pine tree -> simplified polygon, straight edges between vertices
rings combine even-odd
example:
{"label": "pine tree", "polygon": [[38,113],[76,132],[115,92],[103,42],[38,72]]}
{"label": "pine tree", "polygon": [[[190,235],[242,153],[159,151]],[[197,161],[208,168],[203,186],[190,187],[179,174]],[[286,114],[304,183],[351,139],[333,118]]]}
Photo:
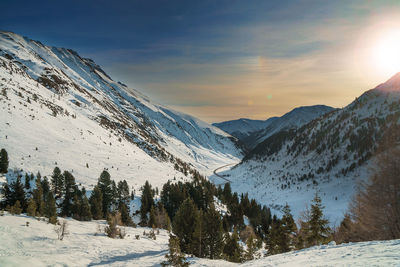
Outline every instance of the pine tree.
{"label": "pine tree", "polygon": [[25,186],[24,186],[27,192],[28,191],[29,191],[31,187],[30,182],[30,177],[27,172],[25,175]]}
{"label": "pine tree", "polygon": [[323,208],[320,197],[316,194],[313,200],[313,204],[311,206],[311,214],[310,219],[308,222],[309,229],[308,234],[306,238],[307,245],[310,246],[319,245],[324,244],[328,242],[331,234],[331,230],[329,226],[329,221],[323,217]]}
{"label": "pine tree", "polygon": [[22,211],[26,211],[27,205],[26,194],[25,196],[24,186],[21,182],[21,177],[22,176],[18,175],[16,181],[15,180],[12,184],[11,182],[11,189],[13,197],[13,201],[19,201]]}
{"label": "pine tree", "polygon": [[57,200],[61,198],[62,198],[63,194],[64,184],[63,186],[64,180],[63,182],[64,178],[62,174],[60,169],[57,167],[55,167],[53,171],[53,173],[51,177],[51,182],[52,188],[54,195],[55,199]]}
{"label": "pine tree", "polygon": [[84,221],[90,221],[92,218],[91,209],[88,198],[87,198],[86,194],[82,194],[84,195],[81,197],[80,210],[79,208],[80,216],[81,220]]}
{"label": "pine tree", "polygon": [[283,248],[284,246],[282,238],[284,235],[284,230],[282,226],[282,221],[280,220],[274,215],[270,229],[266,242],[267,255],[272,255],[280,253],[282,253],[284,249]]}
{"label": "pine tree", "polygon": [[215,208],[213,204],[211,204],[208,210],[204,213],[204,217],[199,219],[204,221],[203,225],[204,239],[203,237],[204,243],[204,254],[211,259],[217,259],[221,258],[223,246],[223,233],[221,216],[219,212]]}
{"label": "pine tree", "polygon": [[150,212],[151,208],[154,204],[153,196],[154,196],[151,186],[147,180],[144,185],[141,200],[141,209],[140,207],[141,222],[140,222],[142,226],[146,226],[148,222],[147,213]]}
{"label": "pine tree", "polygon": [[156,218],[155,210],[154,206],[152,206],[150,211],[149,220],[147,225],[150,227],[154,227],[153,228],[157,227]]}
{"label": "pine tree", "polygon": [[45,176],[41,183],[42,188],[43,192],[43,198],[45,202],[48,200],[46,200],[48,193],[49,191],[50,193],[50,185],[48,180],[46,176]]}
{"label": "pine tree", "polygon": [[50,190],[47,194],[44,209],[44,214],[46,218],[48,218],[50,223],[55,224],[57,220],[57,213],[56,202],[53,194]]}
{"label": "pine tree", "polygon": [[245,259],[248,260],[252,260],[254,259],[254,255],[257,249],[257,240],[254,235],[250,235],[246,242],[247,248],[247,250],[245,254]]}
{"label": "pine tree", "polygon": [[132,219],[129,213],[129,209],[125,203],[121,201],[118,209],[121,214],[121,220],[124,225],[129,226],[133,226],[136,224],[134,224]]}
{"label": "pine tree", "polygon": [[102,194],[100,190],[99,186],[96,185],[93,190],[90,197],[89,201],[91,209],[91,213],[93,217],[93,219],[98,220],[102,219],[103,218],[102,203]]}
{"label": "pine tree", "polygon": [[182,252],[181,253],[179,238],[174,236],[170,235],[168,248],[169,246],[169,253],[165,256],[167,260],[167,261],[161,263],[162,266],[170,266],[181,267],[185,267],[189,266],[189,264],[186,260]]}
{"label": "pine tree", "polygon": [[33,198],[30,198],[28,202],[27,213],[28,216],[30,216],[34,217],[36,214],[36,207],[37,209],[35,201],[34,202]]}
{"label": "pine tree", "polygon": [[126,180],[122,180],[124,181],[119,181],[117,186],[118,198],[118,202],[120,203],[122,202],[126,204],[127,205],[129,205],[130,201],[130,195],[129,188],[128,184]]}
{"label": "pine tree", "polygon": [[15,214],[18,215],[22,213],[22,211],[21,204],[19,200],[18,199],[12,207],[11,206],[10,212],[11,214]]}
{"label": "pine tree", "polygon": [[237,229],[235,228],[232,234],[232,236],[228,233],[226,233],[224,239],[225,245],[223,249],[225,259],[229,261],[238,263],[242,261],[242,254],[243,252],[241,247],[239,243],[239,237]]}
{"label": "pine tree", "polygon": [[64,196],[64,199],[61,205],[61,214],[64,216],[71,217],[72,213],[73,202],[74,196],[76,193],[76,185],[74,176],[69,172],[68,171],[64,171],[63,178],[64,176],[64,188],[63,192]]}
{"label": "pine tree", "polygon": [[176,213],[173,222],[173,233],[178,237],[180,242],[181,250],[186,253],[192,253],[192,243],[194,239],[193,234],[194,236],[195,229],[197,222],[198,216],[198,212],[197,208],[192,199],[188,198],[183,202],[181,206]]}
{"label": "pine tree", "polygon": [[199,257],[201,258],[205,256],[205,248],[204,250],[205,244],[204,246],[205,241],[204,220],[204,215],[202,210],[200,209],[197,215],[195,229],[193,235],[193,240],[191,246],[192,246],[191,250],[195,256]]}
{"label": "pine tree", "polygon": [[107,213],[111,211],[110,209],[112,204],[113,204],[114,194],[113,189],[113,185],[110,174],[105,170],[101,173],[101,174],[98,181],[98,186],[102,194],[102,205],[103,217],[106,218]]}
{"label": "pine tree", "polygon": [[76,220],[81,220],[80,213],[81,200],[78,196],[78,194],[74,194],[72,201],[71,210],[71,216]]}
{"label": "pine tree", "polygon": [[33,198],[36,204],[37,210],[37,215],[40,216],[44,215],[44,210],[45,202],[44,204],[42,185],[41,181],[41,177],[39,174],[36,178],[35,183],[35,187],[36,187],[33,191]]}
{"label": "pine tree", "polygon": [[0,173],[7,173],[8,171],[9,162],[8,155],[7,151],[5,149],[1,149],[0,154]]}
{"label": "pine tree", "polygon": [[281,221],[283,230],[283,234],[281,237],[281,252],[287,252],[295,248],[296,238],[297,227],[290,210],[290,208],[288,204],[286,204],[283,210],[283,215]]}
{"label": "pine tree", "polygon": [[13,200],[13,195],[11,190],[10,187],[6,181],[5,183],[3,183],[1,190],[0,190],[3,195],[3,199],[1,203],[1,208],[4,209],[7,207],[11,207],[15,202],[14,198]]}

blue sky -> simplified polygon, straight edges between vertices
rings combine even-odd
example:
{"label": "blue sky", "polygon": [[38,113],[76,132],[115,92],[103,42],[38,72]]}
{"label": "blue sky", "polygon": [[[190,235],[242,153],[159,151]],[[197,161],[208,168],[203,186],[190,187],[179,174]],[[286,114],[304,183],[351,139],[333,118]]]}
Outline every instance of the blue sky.
{"label": "blue sky", "polygon": [[114,1],[15,1],[3,0],[0,28],[15,32],[50,45],[72,48],[83,56],[93,58],[112,77],[140,90],[157,101],[197,116],[209,122],[245,117],[260,119],[282,114],[297,106],[317,104],[325,104],[339,107],[347,104],[362,92],[390,77],[393,73],[376,73],[372,66],[373,62],[363,62],[381,29],[398,28],[400,1],[317,1],[303,0],[281,1]]}

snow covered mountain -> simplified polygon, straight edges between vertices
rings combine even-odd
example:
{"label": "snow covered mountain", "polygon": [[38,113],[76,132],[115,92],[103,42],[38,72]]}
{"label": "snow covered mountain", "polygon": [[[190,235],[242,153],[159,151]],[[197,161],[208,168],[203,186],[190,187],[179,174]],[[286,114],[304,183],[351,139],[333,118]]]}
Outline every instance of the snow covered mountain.
{"label": "snow covered mountain", "polygon": [[325,114],[334,110],[334,108],[323,105],[316,105],[312,106],[305,106],[296,108],[280,117],[272,117],[264,121],[257,120],[243,119],[218,123],[214,123],[213,125],[236,137],[248,148],[252,149],[270,136],[280,131],[284,130],[295,129]]}
{"label": "snow covered mountain", "polygon": [[[387,142],[390,146],[399,141],[400,124],[400,72],[385,83],[373,89],[366,92],[345,108],[332,111],[296,130],[285,130],[274,134],[267,138],[246,156],[240,164],[222,173],[228,179],[232,181],[232,188],[239,192],[251,192],[261,203],[269,204],[277,210],[287,202],[293,209],[296,216],[309,203],[316,191],[319,191],[325,205],[328,218],[334,223],[339,223],[354,192],[354,188],[358,179],[365,179],[374,162],[373,157],[378,148],[384,149]],[[218,176],[212,179],[218,182]]]}
{"label": "snow covered mountain", "polygon": [[73,171],[78,181],[86,185],[94,184],[103,168],[108,168],[115,180],[125,179],[132,185],[142,185],[147,178],[156,186],[174,178],[185,178],[189,171],[195,169],[207,175],[218,166],[231,162],[236,162],[243,156],[236,144],[236,139],[217,128],[191,116],[175,111],[153,102],[139,92],[111,79],[93,60],[81,57],[74,50],[47,46],[41,43],[10,32],[0,32],[0,147],[4,147],[9,153],[11,168],[17,168],[32,172],[40,171],[44,175],[48,175],[57,164],[61,169]]}
{"label": "snow covered mountain", "polygon": [[252,134],[253,133],[264,129],[268,127],[274,120],[278,119],[277,117],[273,117],[266,120],[255,120],[243,118],[236,120],[227,121],[218,123],[213,123],[212,125],[219,128],[227,133],[231,134],[231,135],[236,137],[240,140],[242,140],[246,138]]}

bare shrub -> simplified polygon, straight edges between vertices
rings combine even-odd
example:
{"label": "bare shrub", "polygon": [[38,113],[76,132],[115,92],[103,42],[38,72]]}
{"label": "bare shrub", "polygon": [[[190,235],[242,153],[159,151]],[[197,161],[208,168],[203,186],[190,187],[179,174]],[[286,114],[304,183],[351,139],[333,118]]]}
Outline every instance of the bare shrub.
{"label": "bare shrub", "polygon": [[239,235],[242,242],[243,241],[245,244],[249,238],[252,237],[253,237],[254,240],[256,237],[254,232],[253,227],[249,226],[246,226],[240,233]]}
{"label": "bare shrub", "polygon": [[120,225],[122,225],[121,216],[122,215],[118,212],[115,213],[110,215],[109,216],[107,220],[108,224],[109,225],[105,227],[105,232],[108,237],[114,238],[118,237],[120,238],[124,238],[126,234],[124,228],[121,232],[121,228],[117,226]]}
{"label": "bare shrub", "polygon": [[54,230],[57,234],[58,236],[58,240],[63,240],[64,236],[68,235],[69,234],[67,228],[67,221],[65,220],[60,221],[55,225]]}

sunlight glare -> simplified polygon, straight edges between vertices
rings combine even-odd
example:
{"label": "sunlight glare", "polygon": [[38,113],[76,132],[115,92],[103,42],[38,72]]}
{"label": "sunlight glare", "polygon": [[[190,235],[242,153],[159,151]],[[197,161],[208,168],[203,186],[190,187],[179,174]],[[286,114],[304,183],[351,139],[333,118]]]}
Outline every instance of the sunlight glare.
{"label": "sunlight glare", "polygon": [[375,53],[376,58],[377,66],[381,72],[391,76],[395,73],[400,72],[400,30],[396,30],[398,31],[393,31],[384,36],[378,41],[378,45],[376,47],[376,55]]}

